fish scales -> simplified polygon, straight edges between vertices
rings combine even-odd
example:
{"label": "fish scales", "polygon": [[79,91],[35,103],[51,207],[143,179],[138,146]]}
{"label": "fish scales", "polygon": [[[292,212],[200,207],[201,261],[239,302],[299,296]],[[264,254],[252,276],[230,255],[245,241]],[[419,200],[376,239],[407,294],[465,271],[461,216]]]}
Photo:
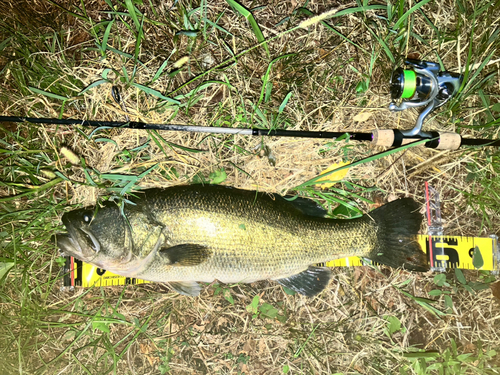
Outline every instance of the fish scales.
{"label": "fish scales", "polygon": [[302,271],[310,264],[325,262],[346,255],[366,255],[373,248],[376,237],[376,229],[373,220],[361,219],[336,221],[318,217],[306,216],[293,207],[289,202],[273,199],[269,196],[229,190],[224,194],[205,194],[201,196],[193,189],[183,189],[174,194],[159,192],[146,199],[148,209],[157,221],[165,225],[168,232],[169,245],[175,246],[188,242],[206,246],[213,250],[213,256],[206,262],[194,267],[178,267],[176,276],[180,280],[189,280],[194,272],[204,275],[204,279],[198,281],[211,281],[217,279],[223,282],[249,282],[269,278],[276,279],[286,277]]}
{"label": "fish scales", "polygon": [[218,280],[225,283],[252,282],[257,280],[272,279],[304,295],[311,296],[320,292],[328,283],[331,273],[329,269],[313,266],[340,257],[357,255],[395,267],[404,267],[421,271],[427,269],[426,258],[416,239],[422,218],[418,211],[418,206],[412,199],[401,199],[383,206],[360,218],[349,220],[335,220],[324,217],[325,211],[320,209],[313,201],[300,199],[291,202],[279,196],[218,186],[191,185],[162,189],[151,189],[137,194],[133,205],[127,204],[121,211],[115,203],[107,203],[101,208],[76,210],[62,216],[69,234],[59,234],[56,239],[61,250],[80,259],[121,275],[153,281],[170,282],[172,287],[182,294],[197,295],[201,287],[196,283]]}

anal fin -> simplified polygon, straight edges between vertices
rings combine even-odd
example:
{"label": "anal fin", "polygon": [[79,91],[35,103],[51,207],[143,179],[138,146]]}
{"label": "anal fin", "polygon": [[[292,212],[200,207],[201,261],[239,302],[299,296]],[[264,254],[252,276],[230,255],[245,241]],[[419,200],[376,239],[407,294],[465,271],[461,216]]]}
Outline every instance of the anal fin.
{"label": "anal fin", "polygon": [[311,297],[321,292],[328,284],[331,278],[331,270],[327,268],[321,267],[310,266],[304,271],[286,278],[276,280],[277,282],[286,287],[291,289],[300,294]]}
{"label": "anal fin", "polygon": [[181,282],[169,282],[169,284],[174,290],[180,294],[194,297],[199,295],[201,290],[201,287],[197,282],[193,281],[183,281]]}

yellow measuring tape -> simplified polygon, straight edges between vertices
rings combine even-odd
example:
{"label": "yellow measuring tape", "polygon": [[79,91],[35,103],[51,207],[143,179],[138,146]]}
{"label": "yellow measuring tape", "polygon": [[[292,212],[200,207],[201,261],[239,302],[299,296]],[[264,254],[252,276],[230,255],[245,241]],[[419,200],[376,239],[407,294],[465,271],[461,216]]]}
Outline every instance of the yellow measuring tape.
{"label": "yellow measuring tape", "polygon": [[[429,260],[429,264],[433,264],[433,267],[445,269],[452,268],[485,270],[490,271],[498,271],[498,262],[497,237],[472,237],[450,236],[436,236],[418,235],[418,241],[422,249],[428,256]],[[325,264],[329,267],[337,267],[360,266],[366,263],[364,260],[358,257],[350,257],[333,260]],[[430,254],[433,254],[433,260],[430,259]]]}
{"label": "yellow measuring tape", "polygon": [[[419,235],[418,240],[422,248],[428,255],[430,264],[437,269],[443,269],[454,268],[493,271],[499,271],[499,259],[497,237],[486,237],[433,236]],[[118,285],[151,283],[149,281],[125,277],[117,275],[71,257],[67,257],[64,280],[64,286],[71,287],[109,286]],[[359,257],[349,257],[334,260],[326,263],[327,267],[342,267],[361,266],[367,263]],[[432,261],[429,254],[433,254]]]}

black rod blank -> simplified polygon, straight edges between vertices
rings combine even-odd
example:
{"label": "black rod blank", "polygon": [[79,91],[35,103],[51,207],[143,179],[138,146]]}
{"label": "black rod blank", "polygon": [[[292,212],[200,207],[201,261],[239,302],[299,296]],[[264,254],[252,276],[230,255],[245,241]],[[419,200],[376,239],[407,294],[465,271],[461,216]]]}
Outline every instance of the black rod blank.
{"label": "black rod blank", "polygon": [[[18,123],[27,122],[37,124],[78,125],[90,127],[100,127],[121,128],[144,129],[174,131],[196,132],[218,134],[233,134],[259,136],[293,137],[302,138],[312,138],[335,139],[349,133],[349,139],[357,141],[367,141],[371,142],[373,139],[373,133],[352,132],[334,132],[312,131],[281,130],[279,129],[273,130],[253,128],[249,129],[239,128],[215,127],[168,124],[149,123],[134,121],[123,122],[117,121],[86,120],[80,119],[35,118],[33,117],[8,116],[0,116],[0,122],[13,122]],[[462,138],[460,146],[500,146],[500,140],[478,139]],[[419,137],[412,136],[408,138],[414,139]]]}
{"label": "black rod blank", "polygon": [[[25,122],[43,124],[72,125],[79,125],[91,127],[131,128],[134,129],[147,129],[173,131],[179,131],[209,133],[220,134],[234,134],[260,136],[295,137],[302,138],[325,138],[332,139],[339,138],[348,132],[299,131],[289,130],[272,130],[253,128],[249,129],[239,128],[215,127],[198,126],[171,124],[160,124],[131,121],[127,122],[111,121],[72,119],[40,118],[8,116],[0,116],[0,122],[14,122],[18,123]],[[349,133],[350,139],[358,141],[372,141],[372,133]]]}

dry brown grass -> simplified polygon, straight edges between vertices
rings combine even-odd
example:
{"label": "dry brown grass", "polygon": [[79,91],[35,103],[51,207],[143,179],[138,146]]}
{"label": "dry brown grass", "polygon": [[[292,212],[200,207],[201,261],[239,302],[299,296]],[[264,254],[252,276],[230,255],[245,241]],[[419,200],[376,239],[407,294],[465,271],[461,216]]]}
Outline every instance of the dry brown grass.
{"label": "dry brown grass", "polygon": [[[438,318],[393,287],[410,280],[403,289],[415,296],[429,298],[428,292],[436,287],[432,274],[413,274],[399,270],[362,268],[334,270],[335,276],[328,290],[313,299],[287,295],[277,284],[269,282],[231,286],[222,292],[215,286],[206,287],[197,299],[177,295],[162,285],[135,286],[61,292],[55,283],[55,249],[39,239],[33,253],[22,255],[41,268],[32,267],[30,306],[20,306],[12,292],[3,290],[0,311],[7,328],[1,335],[6,347],[18,347],[4,352],[6,360],[22,373],[101,374],[156,374],[168,368],[171,374],[281,374],[288,366],[290,374],[395,374],[405,365],[409,373],[420,373],[402,355],[410,349],[445,352],[454,338],[461,353],[473,353],[474,359],[487,350],[498,347],[500,306],[489,289],[469,294],[449,272],[448,276],[454,311]],[[223,13],[218,24],[234,36],[210,29],[209,42],[173,34],[185,27],[177,15],[196,6],[187,2],[144,1],[141,11],[159,23],[146,23],[134,82],[148,85],[165,59],[170,58],[166,71],[171,72],[175,62],[187,55],[190,59],[175,76],[164,75],[148,86],[166,95],[186,94],[204,80],[228,81],[232,88],[217,83],[204,90],[197,102],[179,110],[172,121],[175,107],[159,107],[160,101],[123,82],[123,69],[132,74],[135,62],[110,51],[103,60],[95,47],[89,25],[42,0],[20,4],[3,1],[0,7],[13,15],[3,20],[4,32],[13,26],[33,41],[40,27],[63,32],[62,47],[54,54],[38,38],[31,51],[58,67],[59,77],[42,87],[31,65],[22,67],[29,85],[48,91],[64,88],[73,96],[99,78],[107,67],[116,70],[108,75],[109,81],[66,103],[62,117],[110,120],[138,120],[150,122],[242,127],[261,121],[251,108],[258,102],[269,61],[263,48],[251,49],[231,65],[231,57],[256,45],[255,36],[247,22],[223,1],[209,2],[206,17],[213,21]],[[152,166],[158,166],[137,184],[142,188],[190,183],[196,175],[207,176],[222,167],[228,175],[224,185],[284,194],[341,159],[354,160],[380,151],[365,144],[333,145],[324,153],[324,140],[243,137],[164,132],[158,145],[147,131],[125,129],[101,131],[89,141],[90,130],[41,125],[36,132],[20,127],[19,131],[51,155],[41,166],[60,171],[71,180],[60,184],[50,194],[50,201],[60,209],[63,203],[89,205],[110,192],[90,186],[81,165],[71,166],[60,152],[62,144],[74,151],[97,174],[137,174]],[[339,32],[368,52],[361,50],[319,24],[280,35],[306,18],[293,12],[302,4],[291,2],[244,3],[249,7],[267,5],[254,13],[266,38],[277,37],[268,43],[272,58],[288,53],[293,55],[274,64],[271,74],[272,98],[258,107],[274,115],[288,91],[294,93],[283,113],[291,129],[338,131],[369,131],[375,128],[412,128],[418,114],[410,111],[394,115],[386,109],[389,102],[388,81],[393,67],[369,29],[383,36],[385,21],[373,12],[357,13],[329,20]],[[376,186],[383,197],[410,196],[423,203],[423,183],[428,180],[441,194],[447,234],[473,236],[498,233],[500,210],[487,208],[491,223],[486,228],[460,191],[470,191],[470,164],[481,170],[491,170],[490,155],[483,150],[436,151],[423,148],[414,148],[352,169],[346,179],[367,187]],[[473,41],[470,37],[473,23],[454,1],[431,2],[413,16],[412,31],[426,42],[411,37],[401,53],[414,53],[433,61],[436,51],[450,70],[458,70],[466,64],[469,43],[474,43],[478,62],[496,46],[481,48],[498,23],[498,7],[484,28],[477,21]],[[0,59],[0,84],[12,94],[0,104],[3,114],[59,116],[62,102],[24,90],[11,81],[16,63],[23,60],[12,46]],[[477,94],[464,99],[459,110],[439,113],[425,124],[426,129],[456,131],[459,117],[462,125],[473,125],[485,119],[485,111]],[[122,22],[117,22],[108,45],[133,55],[136,37]],[[108,19],[106,1],[84,1],[88,16],[96,23]],[[254,296],[278,309],[281,320],[247,311]],[[355,86],[365,77],[373,55],[379,57],[371,72],[369,90],[357,95]],[[337,3],[314,1],[306,6],[317,15],[337,7]],[[126,111],[111,98],[111,85],[119,85]],[[178,90],[185,83],[223,61],[225,66]],[[274,166],[259,152],[261,142],[271,150],[277,161]],[[387,316],[396,317],[403,328],[389,335]],[[111,332],[105,333],[94,325],[99,314]],[[149,145],[129,158],[122,152],[139,147],[149,140]],[[77,1],[60,1],[62,7],[76,12]],[[462,135],[481,136],[481,130],[461,128]],[[498,52],[486,69],[498,72]],[[498,99],[500,85],[496,83],[486,88]],[[16,187],[4,186],[2,196],[19,192]],[[33,199],[16,201],[19,210],[33,203]],[[353,121],[363,111],[372,114],[366,121]],[[469,281],[479,280],[479,272],[465,272]],[[10,223],[9,231],[24,230],[22,223]],[[440,296],[434,306],[444,311],[444,296]],[[171,144],[204,151],[197,153],[175,148]],[[441,38],[425,19],[424,13],[441,33]],[[500,361],[497,355],[489,365],[498,369]],[[341,9],[357,6],[354,2],[341,5]],[[111,138],[112,142],[95,141],[100,137]],[[39,172],[40,183],[49,181]],[[113,355],[122,355],[114,366]],[[20,142],[4,137],[15,146]],[[231,294],[234,304],[223,297]],[[291,20],[275,26],[287,16]],[[474,373],[465,367],[463,373]]]}

